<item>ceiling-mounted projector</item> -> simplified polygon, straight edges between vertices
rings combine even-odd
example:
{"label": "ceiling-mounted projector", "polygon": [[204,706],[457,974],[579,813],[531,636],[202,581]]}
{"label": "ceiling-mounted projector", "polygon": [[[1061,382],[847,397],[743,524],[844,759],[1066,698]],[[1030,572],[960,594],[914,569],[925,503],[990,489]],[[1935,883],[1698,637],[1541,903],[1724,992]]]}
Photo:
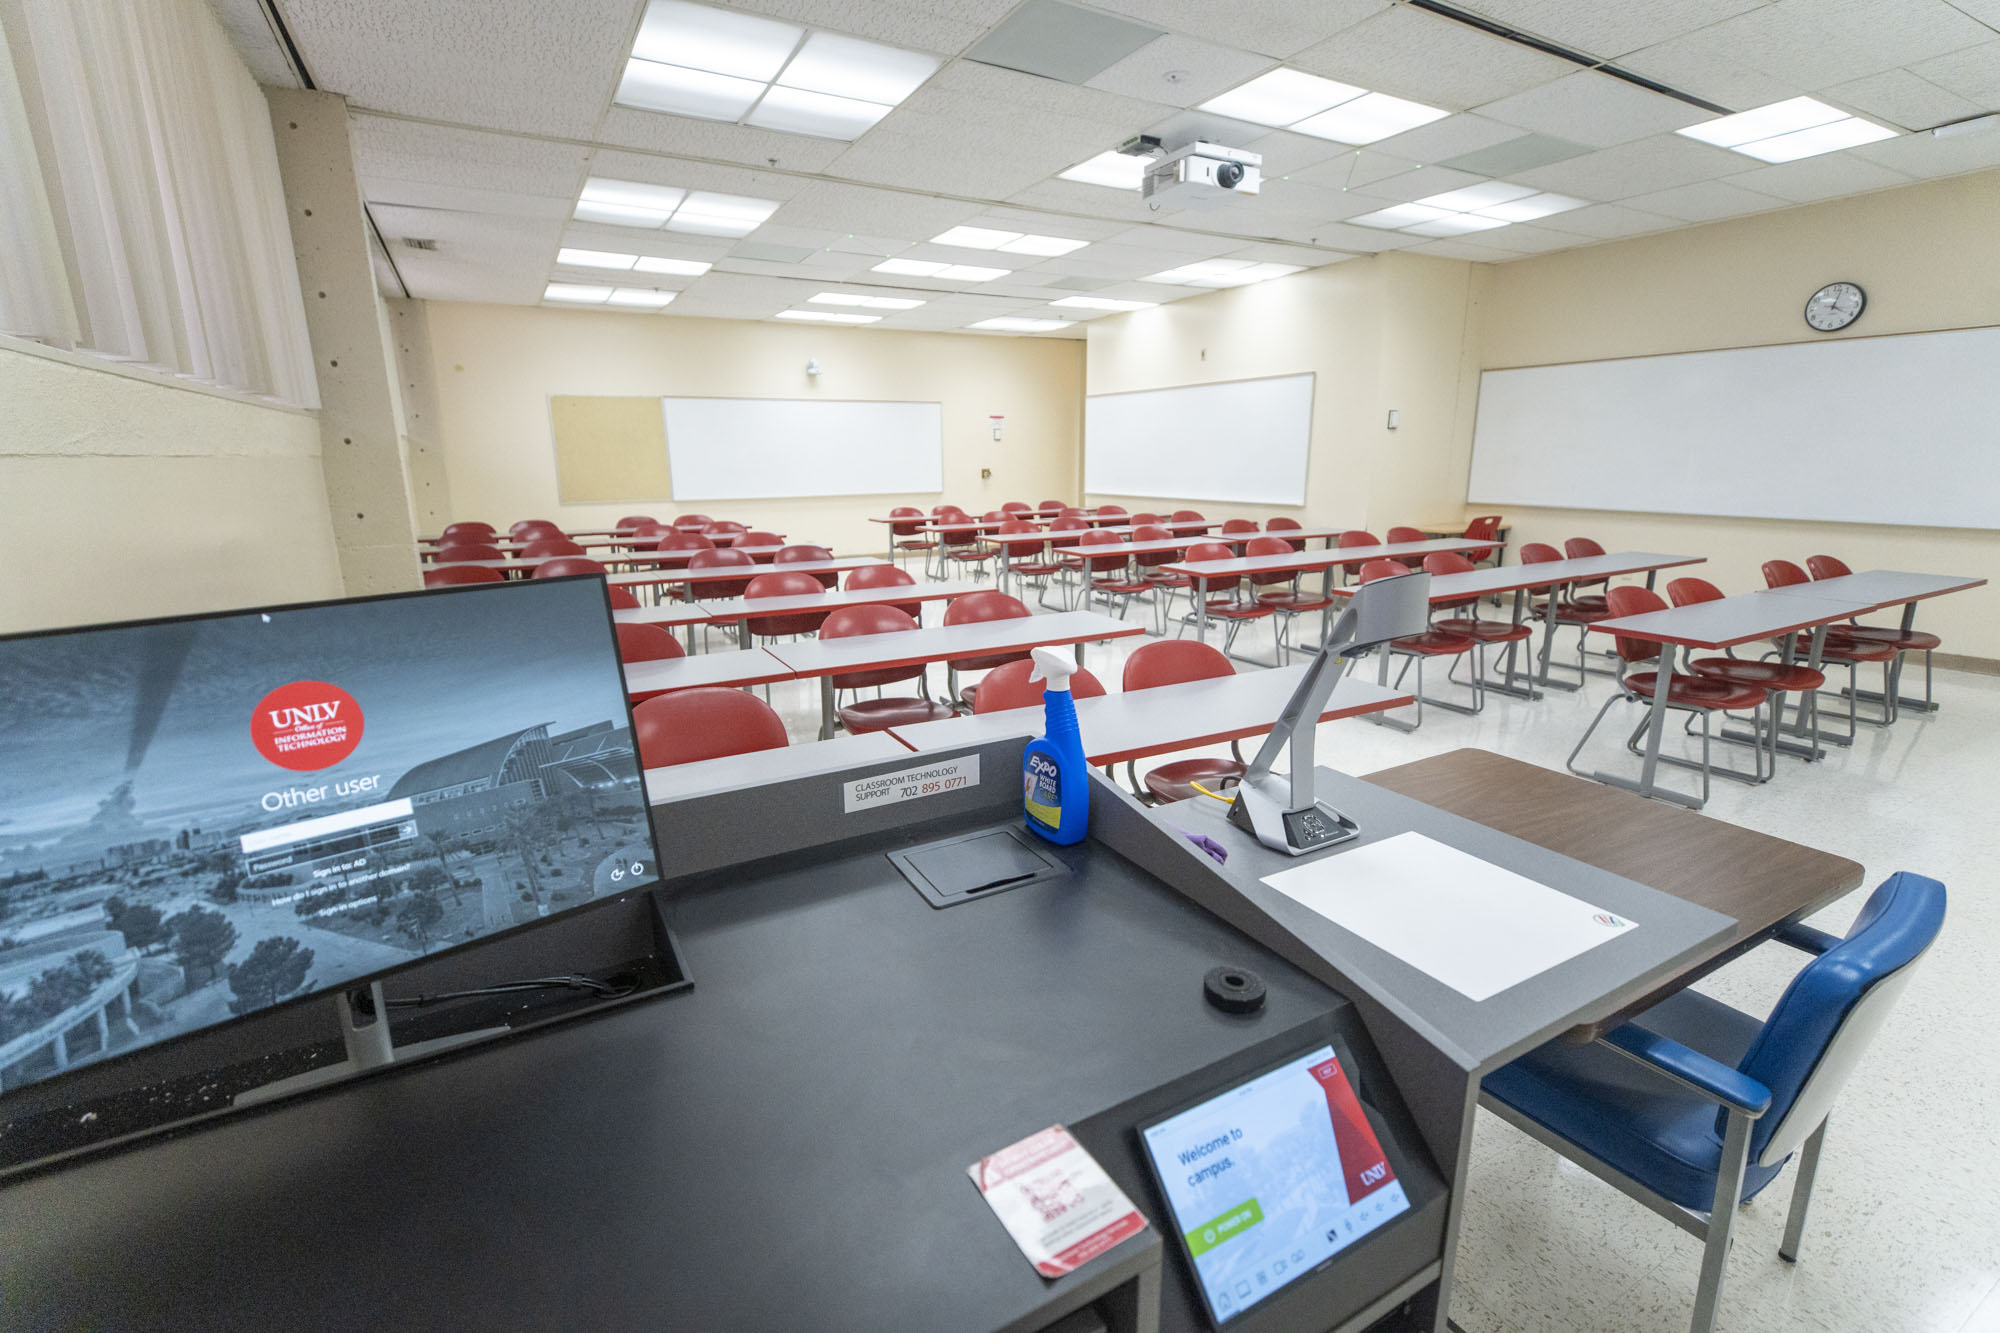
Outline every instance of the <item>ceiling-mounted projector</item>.
{"label": "ceiling-mounted projector", "polygon": [[1151,204],[1181,207],[1214,206],[1234,194],[1256,195],[1260,189],[1262,155],[1213,143],[1197,142],[1167,154],[1146,167],[1141,194]]}

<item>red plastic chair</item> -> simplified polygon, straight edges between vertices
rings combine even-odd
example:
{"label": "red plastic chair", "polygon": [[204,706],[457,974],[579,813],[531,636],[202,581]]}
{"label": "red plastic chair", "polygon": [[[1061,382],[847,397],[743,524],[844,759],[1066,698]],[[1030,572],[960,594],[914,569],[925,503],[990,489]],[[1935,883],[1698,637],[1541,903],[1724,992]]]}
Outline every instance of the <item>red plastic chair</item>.
{"label": "red plastic chair", "polygon": [[[1498,515],[1476,517],[1469,522],[1463,534],[1466,540],[1481,541],[1497,541],[1503,518]],[[1495,546],[1466,552],[1466,558],[1476,565],[1485,563],[1490,560],[1497,565],[1500,561],[1501,551],[1497,544]]]}
{"label": "red plastic chair", "polygon": [[[1827,630],[1820,657],[1821,664],[1847,667],[1849,676],[1848,701],[1848,730],[1845,736],[1825,736],[1837,744],[1850,744],[1861,722],[1884,727],[1896,720],[1894,692],[1890,687],[1893,661],[1899,656],[1898,650],[1890,645],[1857,638],[1841,627]],[[1885,711],[1878,717],[1864,718],[1857,711],[1858,667],[1863,662],[1883,665]],[[1812,581],[1804,569],[1791,561],[1774,560],[1763,563],[1762,572],[1768,588],[1804,585]],[[1811,635],[1801,635],[1793,644],[1794,655],[1811,653]]]}
{"label": "red plastic chair", "polygon": [[[1583,595],[1580,590],[1591,587],[1609,588],[1608,578],[1581,581],[1570,584],[1571,595],[1569,600],[1581,610],[1601,609],[1608,604],[1602,594]],[[1605,555],[1605,551],[1601,544],[1590,538],[1579,537],[1567,539],[1563,547],[1565,558],[1580,559]]]}
{"label": "red plastic chair", "polygon": [[517,521],[509,528],[509,536],[513,541],[522,542],[531,541],[540,536],[551,536],[559,538],[567,536],[559,526],[550,521],[537,519]]}
{"label": "red plastic chair", "polygon": [[644,768],[667,766],[784,747],[790,742],[783,721],[770,705],[743,690],[717,687],[700,687],[674,691],[642,701],[632,709],[636,744]]}
{"label": "red plastic chair", "polygon": [[[830,561],[834,559],[832,551],[826,547],[809,544],[795,544],[782,547],[776,554],[773,561],[774,567],[806,562]],[[823,571],[807,571],[810,575],[818,580],[823,588],[830,589],[838,584],[838,573]]]}
{"label": "red plastic chair", "polygon": [[[981,680],[974,707],[975,714],[1041,706],[1046,683],[1041,680],[1029,680],[1035,668],[1032,660],[1011,662],[992,670]],[[1080,666],[1069,679],[1071,697],[1078,699],[1103,696],[1108,692],[1094,675]]]}
{"label": "red plastic chair", "polygon": [[919,525],[924,518],[923,511],[913,506],[900,506],[892,509],[889,516],[893,520],[890,524],[891,545],[890,554],[893,561],[900,554],[921,553],[927,558],[937,547],[938,543],[925,537]]}
{"label": "red plastic chair", "polygon": [[[1816,732],[1816,693],[1824,686],[1824,672],[1796,662],[1741,660],[1725,650],[1725,656],[1693,659],[1687,666],[1695,675],[1766,689],[1771,695],[1773,725],[1768,734],[1771,751],[1766,769],[1774,774],[1779,726],[1783,719],[1784,695],[1797,692],[1805,694],[1799,702],[1801,727]],[[1714,584],[1696,577],[1684,577],[1671,580],[1666,589],[1672,605],[1678,607],[1722,599],[1724,595]]]}
{"label": "red plastic chair", "polygon": [[[1222,621],[1226,627],[1222,652],[1227,655],[1243,625],[1252,621],[1276,616],[1275,608],[1253,597],[1239,597],[1236,592],[1243,580],[1235,578],[1226,580],[1209,580],[1206,585],[1206,614]],[[1211,541],[1196,544],[1186,552],[1184,563],[1235,558],[1235,552],[1223,542]],[[1274,663],[1282,659],[1282,654],[1274,653]],[[1274,643],[1277,631],[1274,624]]]}
{"label": "red plastic chair", "polygon": [[643,623],[618,623],[615,627],[620,663],[629,663],[680,658],[684,656],[684,649],[671,633],[659,625]]}
{"label": "red plastic chair", "polygon": [[[1272,534],[1302,530],[1302,525],[1297,519],[1281,516],[1268,519],[1264,525],[1264,532]],[[1300,552],[1306,549],[1306,542],[1302,539],[1287,537],[1286,539],[1294,552]]]}
{"label": "red plastic chair", "polygon": [[1068,507],[1064,501],[1058,500],[1044,500],[1037,507],[1037,512],[1044,515],[1059,515]]}
{"label": "red plastic chair", "polygon": [[[896,587],[915,586],[915,580],[907,571],[891,565],[874,565],[860,567],[848,573],[845,586],[848,591]],[[907,614],[913,621],[921,622],[921,602],[886,603]]]}
{"label": "red plastic chair", "polygon": [[641,605],[635,595],[626,588],[613,586],[607,587],[609,605],[614,609],[636,609]]}
{"label": "red plastic chair", "polygon": [[[1891,645],[1901,654],[1916,651],[1924,653],[1925,687],[1923,711],[1927,713],[1936,711],[1933,689],[1932,653],[1942,645],[1938,635],[1913,629],[1905,630],[1899,626],[1868,626],[1851,619],[1846,625],[1838,627],[1848,639]],[[1813,581],[1850,575],[1853,571],[1836,556],[1816,555],[1808,557],[1807,568]],[[1901,656],[1888,673],[1893,677],[1893,688],[1885,687],[1885,695],[1900,694]],[[1899,700],[1895,711],[1901,711]]]}
{"label": "red plastic chair", "polygon": [[1191,509],[1175,510],[1170,516],[1170,521],[1175,523],[1188,522],[1198,523],[1206,521],[1204,515]]}
{"label": "red plastic chair", "polygon": [[1128,524],[1134,527],[1145,525],[1159,525],[1162,521],[1162,515],[1146,511],[1133,513],[1128,516]]}
{"label": "red plastic chair", "polygon": [[466,543],[449,545],[439,548],[433,559],[433,564],[442,565],[470,561],[497,560],[507,558],[500,549],[491,545]]}
{"label": "red plastic chair", "polygon": [[449,524],[442,530],[440,545],[452,544],[454,538],[463,538],[469,542],[487,543],[497,535],[497,531],[492,525],[474,521],[462,521]]}
{"label": "red plastic chair", "polygon": [[1025,502],[1015,501],[1003,502],[1000,507],[1001,511],[1008,514],[1024,514],[1033,512],[1033,507]]}
{"label": "red plastic chair", "polygon": [[[984,542],[979,530],[972,528],[951,529],[942,528],[937,531],[941,547],[939,553],[941,570],[953,564],[969,567],[976,572],[983,571],[989,562],[996,558],[999,549]],[[961,509],[945,517],[946,522],[970,523],[976,521]],[[998,517],[981,521],[1002,522]]]}
{"label": "red plastic chair", "polygon": [[[1531,603],[1530,613],[1533,618],[1547,622],[1539,682],[1544,685],[1550,684],[1549,673],[1554,665],[1549,656],[1554,630],[1565,624],[1578,629],[1577,661],[1574,667],[1564,667],[1578,671],[1578,685],[1561,684],[1560,688],[1577,688],[1588,674],[1593,674],[1588,664],[1586,640],[1588,624],[1611,618],[1608,603],[1597,597],[1577,601],[1570,598],[1570,584],[1561,584],[1550,589],[1547,600]],[[1521,564],[1526,565],[1556,562],[1567,558],[1556,547],[1543,543],[1527,543],[1521,549]]]}
{"label": "red plastic chair", "polygon": [[644,527],[658,526],[659,521],[651,515],[634,515],[619,519],[613,526],[620,530],[629,530]]}
{"label": "red plastic chair", "polygon": [[497,570],[467,565],[444,565],[428,568],[423,571],[424,586],[430,588],[506,582],[504,574]]}
{"label": "red plastic chair", "polygon": [[[1092,597],[1104,596],[1108,614],[1117,614],[1111,604],[1121,599],[1125,606],[1135,597],[1151,591],[1152,585],[1142,578],[1133,576],[1129,569],[1130,556],[1124,549],[1125,541],[1119,534],[1093,528],[1081,534],[1076,557],[1082,564],[1086,610]],[[1090,554],[1095,548],[1116,548],[1114,553]]]}
{"label": "red plastic chair", "polygon": [[1355,529],[1343,531],[1338,538],[1338,548],[1349,549],[1375,546],[1383,544],[1375,534],[1366,530]]}
{"label": "red plastic chair", "polygon": [[691,531],[698,532],[709,525],[714,521],[709,516],[702,514],[689,514],[676,517],[670,526],[678,531]]}
{"label": "red plastic chair", "polygon": [[1386,539],[1387,544],[1404,544],[1428,540],[1428,534],[1422,530],[1407,526],[1393,526],[1387,530]]}
{"label": "red plastic chair", "polygon": [[1245,537],[1260,532],[1258,523],[1254,520],[1235,518],[1224,521],[1219,534],[1225,539],[1232,537]]}
{"label": "red plastic chair", "polygon": [[782,535],[772,532],[751,530],[739,535],[731,545],[747,547],[760,546],[781,546],[783,542]]}
{"label": "red plastic chair", "polygon": [[742,534],[747,533],[747,526],[737,521],[716,521],[700,530],[718,545],[731,544],[741,539]]}
{"label": "red plastic chair", "polygon": [[[1005,570],[1017,579],[1036,582],[1038,586],[1045,586],[1047,579],[1062,568],[1051,558],[1046,542],[1039,545],[998,544]],[[1039,534],[1043,531],[1038,524],[1013,516],[1001,523],[997,530],[997,536],[1020,537]]]}
{"label": "red plastic chair", "polygon": [[[1414,663],[1418,678],[1413,692],[1416,708],[1415,720],[1408,722],[1375,714],[1371,720],[1405,731],[1412,731],[1421,726],[1425,704],[1464,714],[1476,714],[1484,708],[1483,680],[1475,657],[1468,686],[1474,699],[1471,705],[1465,705],[1426,695],[1423,686],[1423,669],[1427,660],[1438,658],[1455,659],[1446,678],[1450,680],[1458,658],[1474,652],[1479,642],[1469,634],[1434,626],[1419,634],[1393,640],[1381,651],[1406,658],[1394,682],[1398,689]],[[1362,584],[1411,572],[1407,565],[1389,558],[1365,562],[1360,571],[1358,582]]]}
{"label": "red plastic chair", "polygon": [[[1301,571],[1272,571],[1250,575],[1252,590],[1259,602],[1272,608],[1276,615],[1275,636],[1278,662],[1287,661],[1294,648],[1286,637],[1297,617],[1307,613],[1324,612],[1333,605],[1331,597],[1300,590]],[[1297,550],[1287,538],[1273,535],[1260,535],[1245,543],[1245,556],[1290,555]]]}
{"label": "red plastic chair", "polygon": [[[827,589],[813,573],[780,570],[760,575],[749,582],[743,594],[746,599],[772,598],[822,594]],[[750,633],[762,637],[800,635],[817,631],[828,615],[827,611],[805,611],[746,617]]]}
{"label": "red plastic chair", "polygon": [[[1164,639],[1142,645],[1128,657],[1124,668],[1122,689],[1127,693],[1145,689],[1200,680],[1233,676],[1236,672],[1224,653],[1211,645],[1196,640]],[[1237,744],[1231,743],[1232,758],[1207,757],[1173,761],[1149,770],[1141,783],[1136,772],[1136,763],[1128,762],[1127,781],[1136,795],[1150,803],[1175,802],[1197,796],[1193,784],[1198,782],[1217,794],[1240,781],[1245,769]]]}
{"label": "red plastic chair", "polygon": [[1124,516],[1128,512],[1124,507],[1113,504],[1098,505],[1096,512],[1098,516]]}
{"label": "red plastic chair", "polygon": [[[943,615],[943,624],[949,626],[1029,617],[1032,613],[1020,600],[997,591],[982,590],[951,599]],[[1031,655],[1029,650],[1017,650],[954,660],[947,664],[948,682],[948,697],[976,708],[977,683],[959,687],[958,674],[963,671],[984,671],[1013,661],[1027,660]]]}
{"label": "red plastic chair", "polygon": [[[1064,575],[1065,581],[1069,571],[1080,568],[1079,563],[1073,556],[1066,558],[1066,553],[1072,553],[1079,544],[1083,533],[1093,530],[1086,519],[1075,514],[1065,513],[1048,524],[1048,562]],[[1044,577],[1037,603],[1045,608],[1049,606],[1048,596],[1054,581]]]}
{"label": "red plastic chair", "polygon": [[518,554],[518,558],[527,559],[565,555],[580,556],[587,554],[585,548],[579,544],[564,538],[545,538],[533,542],[522,548]]}
{"label": "red plastic chair", "polygon": [[683,551],[691,552],[717,549],[716,544],[707,537],[695,531],[684,529],[675,529],[656,543],[655,549],[660,552],[670,552]]}
{"label": "red plastic chair", "polygon": [[[892,726],[909,725],[951,717],[952,709],[928,697],[927,687],[922,696],[859,700],[836,709],[840,724],[853,734],[880,731]],[[865,604],[840,608],[827,616],[820,630],[821,640],[917,630],[917,621],[890,605]],[[919,663],[835,675],[830,678],[834,692],[887,685],[909,680],[925,681],[928,665]]]}
{"label": "red plastic chair", "polygon": [[[1157,633],[1164,634],[1169,610],[1174,594],[1191,589],[1193,580],[1185,575],[1168,571],[1161,567],[1180,561],[1181,551],[1176,548],[1135,553],[1133,558],[1137,571],[1155,592]],[[1131,539],[1135,543],[1174,540],[1174,534],[1166,526],[1158,524],[1142,524],[1134,528]]]}
{"label": "red plastic chair", "polygon": [[[1480,681],[1483,694],[1485,675],[1485,650],[1491,646],[1529,642],[1533,636],[1533,629],[1525,624],[1482,619],[1478,614],[1479,598],[1477,594],[1433,604],[1433,611],[1471,609],[1471,615],[1448,616],[1433,622],[1433,628],[1468,635],[1477,645],[1472,659],[1475,676]],[[1435,577],[1474,572],[1474,566],[1465,556],[1454,553],[1433,553],[1423,558],[1424,569]]]}
{"label": "red plastic chair", "polygon": [[535,566],[531,578],[549,578],[591,574],[603,577],[607,572],[603,564],[586,556],[560,555],[543,561]]}
{"label": "red plastic chair", "polygon": [[[1663,752],[1658,762],[1701,772],[1701,804],[1708,800],[1711,772],[1755,782],[1765,782],[1762,708],[1769,697],[1765,688],[1699,675],[1672,673],[1666,683],[1666,706],[1702,717],[1703,755],[1699,764]],[[1711,718],[1716,711],[1752,710],[1756,727],[1756,770],[1750,773],[1713,766],[1711,755]],[[1658,670],[1625,674],[1565,762],[1571,772],[1589,777],[1575,767],[1575,760],[1612,705],[1621,701],[1649,705],[1660,687]],[[1609,589],[1606,597],[1614,619],[1666,609],[1666,602],[1653,591],[1633,584]],[[1614,634],[1615,653],[1625,666],[1658,659],[1662,646],[1655,641]],[[1647,729],[1649,718],[1644,718],[1628,740],[1627,748],[1637,755],[1637,739]]]}
{"label": "red plastic chair", "polygon": [[688,598],[694,601],[725,599],[742,595],[750,580],[757,575],[758,565],[747,553],[720,547],[694,551],[688,562],[688,570],[737,570],[733,576],[689,581]]}

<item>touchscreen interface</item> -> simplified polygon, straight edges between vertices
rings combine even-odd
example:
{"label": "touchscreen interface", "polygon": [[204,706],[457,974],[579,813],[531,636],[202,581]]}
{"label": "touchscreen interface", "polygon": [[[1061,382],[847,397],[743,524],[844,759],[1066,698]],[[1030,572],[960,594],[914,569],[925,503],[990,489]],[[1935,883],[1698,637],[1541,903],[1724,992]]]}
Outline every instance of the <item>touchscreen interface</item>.
{"label": "touchscreen interface", "polygon": [[1329,1044],[1140,1131],[1212,1317],[1218,1324],[1233,1319],[1407,1209],[1408,1203],[1333,1049]]}

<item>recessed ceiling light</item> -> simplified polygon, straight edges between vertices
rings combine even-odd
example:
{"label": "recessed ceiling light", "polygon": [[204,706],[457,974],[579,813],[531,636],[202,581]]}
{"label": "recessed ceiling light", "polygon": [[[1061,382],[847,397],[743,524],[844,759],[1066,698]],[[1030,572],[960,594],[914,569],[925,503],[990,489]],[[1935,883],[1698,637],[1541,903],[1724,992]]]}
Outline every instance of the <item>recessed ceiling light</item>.
{"label": "recessed ceiling light", "polygon": [[780,207],[776,201],[607,178],[588,177],[581,192],[575,214],[579,220],[728,237],[746,236]]}
{"label": "recessed ceiling light", "polygon": [[782,319],[850,324],[868,324],[877,322],[883,317],[878,315],[862,315],[799,309],[788,309],[777,313],[775,317]]}
{"label": "recessed ceiling light", "polygon": [[629,59],[614,100],[621,105],[643,110],[714,120],[735,121],[751,108],[768,85],[759,82],[638,59]]}
{"label": "recessed ceiling light", "polygon": [[932,238],[932,243],[958,247],[994,250],[1045,257],[1064,255],[1085,247],[1090,242],[1057,237],[969,226],[956,226]]}
{"label": "recessed ceiling light", "polygon": [[1085,296],[1072,296],[1053,300],[1049,304],[1059,307],[1125,312],[1157,307],[1157,303],[1152,302]]}
{"label": "recessed ceiling light", "polygon": [[1450,113],[1444,110],[1380,93],[1370,93],[1288,127],[1294,132],[1353,145],[1370,144],[1445,117]]}
{"label": "recessed ceiling light", "polygon": [[941,61],[928,55],[824,31],[814,32],[776,80],[779,85],[892,107],[903,101],[936,71]]}
{"label": "recessed ceiling light", "polygon": [[709,262],[650,256],[638,257],[635,267],[638,272],[682,276],[698,276],[709,271],[713,266]]}
{"label": "recessed ceiling light", "polygon": [[1585,201],[1498,180],[1446,192],[1346,220],[1355,224],[1428,236],[1449,236],[1490,229],[1586,206]]}
{"label": "recessed ceiling light", "polygon": [[802,28],[763,17],[675,0],[651,0],[631,54],[641,59],[764,82],[774,79],[805,33]]}
{"label": "recessed ceiling light", "polygon": [[1405,203],[1347,219],[1352,224],[1385,229],[1399,229],[1413,224],[1434,220],[1451,215],[1453,210],[1422,203]]}
{"label": "recessed ceiling light", "polygon": [[1182,285],[1219,288],[1246,285],[1303,271],[1301,266],[1238,260],[1216,259],[1201,261],[1151,275],[1145,281]]}
{"label": "recessed ceiling light", "polygon": [[1677,133],[1768,162],[1785,162],[1896,136],[1896,131],[1848,114],[1809,97],[1799,97],[1682,128]]}
{"label": "recessed ceiling light", "polygon": [[890,112],[892,106],[782,86],[773,86],[745,119],[746,124],[760,128],[844,140],[856,139]]}
{"label": "recessed ceiling light", "polygon": [[1414,224],[1403,229],[1408,233],[1432,237],[1446,237],[1503,227],[1509,225],[1505,220],[1464,213],[1456,213],[1443,218]]}
{"label": "recessed ceiling light", "polygon": [[973,282],[990,281],[1010,274],[1012,270],[968,265],[956,265],[939,262],[890,258],[872,267],[874,271],[911,276],[933,277]]}
{"label": "recessed ceiling light", "polygon": [[622,270],[631,269],[637,260],[637,255],[565,247],[558,250],[557,263],[561,265]]}
{"label": "recessed ceiling light", "polygon": [[1528,221],[1587,206],[1589,201],[1543,191],[1500,204],[1474,210],[1477,215],[1509,222]]}
{"label": "recessed ceiling light", "polygon": [[998,247],[999,251],[1045,257],[1065,255],[1087,246],[1090,242],[1078,240],[1033,234],[1028,234]]}
{"label": "recessed ceiling light", "polygon": [[807,299],[812,303],[899,310],[912,309],[926,304],[924,300],[908,298],[896,298],[844,293],[821,292]]}
{"label": "recessed ceiling light", "polygon": [[985,282],[1008,276],[1013,271],[1008,269],[978,266],[951,264],[941,269],[937,276],[949,279],[972,282]]}
{"label": "recessed ceiling light", "polygon": [[773,201],[702,191],[694,191],[689,193],[666,225],[667,230],[706,235],[737,237],[747,235],[776,211],[779,205]]}
{"label": "recessed ceiling light", "polygon": [[1364,94],[1368,90],[1315,76],[1295,69],[1279,67],[1198,106],[1197,110],[1275,127],[1288,126]]}
{"label": "recessed ceiling light", "polygon": [[1017,317],[994,317],[967,325],[968,328],[998,331],[1023,332],[1044,332],[1068,327],[1069,322],[1064,320]]}
{"label": "recessed ceiling light", "polygon": [[574,303],[601,304],[609,299],[612,289],[608,287],[574,284],[550,283],[545,287],[544,300]]}
{"label": "recessed ceiling light", "polygon": [[654,309],[662,308],[672,302],[677,293],[637,288],[617,288],[612,291],[607,304],[615,306]]}
{"label": "recessed ceiling light", "polygon": [[1099,154],[1059,174],[1059,178],[1084,183],[1122,189],[1138,190],[1142,187],[1145,167],[1150,159],[1110,150]]}
{"label": "recessed ceiling light", "polygon": [[1501,181],[1491,181],[1422,198],[1417,203],[1456,212],[1477,211],[1535,194],[1535,188]]}

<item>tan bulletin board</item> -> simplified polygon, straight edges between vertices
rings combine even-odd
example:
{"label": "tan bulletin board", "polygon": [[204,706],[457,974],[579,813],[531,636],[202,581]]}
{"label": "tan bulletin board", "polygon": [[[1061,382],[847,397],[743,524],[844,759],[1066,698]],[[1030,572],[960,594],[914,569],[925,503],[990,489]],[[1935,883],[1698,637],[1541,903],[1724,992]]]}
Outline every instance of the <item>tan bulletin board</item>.
{"label": "tan bulletin board", "polygon": [[659,397],[623,397],[552,395],[550,405],[559,497],[561,503],[616,502],[672,499],[672,493],[662,401]]}

